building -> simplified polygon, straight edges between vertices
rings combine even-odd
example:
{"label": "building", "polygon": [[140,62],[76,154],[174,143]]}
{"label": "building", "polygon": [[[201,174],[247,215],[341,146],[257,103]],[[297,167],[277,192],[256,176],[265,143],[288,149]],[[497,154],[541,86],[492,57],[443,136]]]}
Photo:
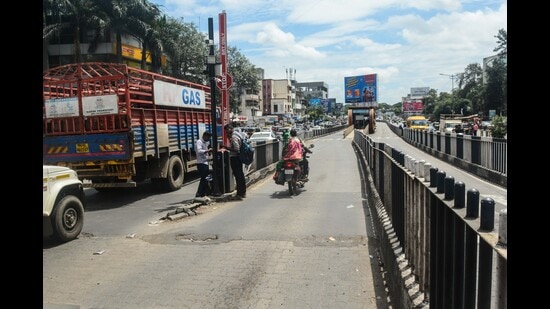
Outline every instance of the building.
{"label": "building", "polygon": [[296,82],[296,88],[302,92],[304,99],[308,100],[313,98],[324,99],[328,99],[328,84],[324,82]]}
{"label": "building", "polygon": [[[259,91],[256,91],[248,89],[243,89],[240,95],[240,102],[239,109],[242,113],[238,117],[243,121],[253,123],[255,122],[255,117],[259,117],[264,116],[265,112],[263,96],[263,88],[260,84]],[[265,75],[264,69],[260,68],[256,68],[256,73],[259,80],[261,84]]]}
{"label": "building", "polygon": [[264,107],[264,115],[277,115],[281,118],[293,114],[292,103],[292,86],[289,79],[262,79],[262,91]]}
{"label": "building", "polygon": [[[68,31],[66,29],[60,36],[53,38],[49,43],[45,45],[43,52],[43,60],[44,65],[43,69],[74,63],[75,59],[74,53],[75,47],[72,33],[64,33]],[[80,45],[82,61],[87,62],[117,62],[116,55],[116,40],[115,35],[112,31],[102,42],[97,43],[97,46],[91,51],[90,47],[91,43],[92,33],[84,37]],[[126,35],[122,35],[122,53],[123,63],[129,66],[137,68],[141,68],[142,48],[141,42],[132,36]],[[146,58],[147,69],[149,70],[152,60],[149,54]],[[163,54],[161,61],[162,67],[166,66],[166,58]]]}

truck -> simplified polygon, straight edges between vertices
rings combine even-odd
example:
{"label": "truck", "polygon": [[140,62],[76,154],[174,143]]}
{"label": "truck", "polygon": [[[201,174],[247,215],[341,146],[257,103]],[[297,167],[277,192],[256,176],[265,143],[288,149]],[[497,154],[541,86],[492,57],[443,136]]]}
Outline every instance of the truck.
{"label": "truck", "polygon": [[441,114],[440,117],[439,130],[443,133],[455,133],[456,128],[460,128],[460,132],[464,133],[468,133],[469,127],[464,124],[474,121],[478,118],[478,115],[476,114],[465,116],[461,114]]}
{"label": "truck", "polygon": [[85,195],[82,182],[78,177],[75,171],[65,167],[43,165],[43,238],[51,237],[50,236],[61,242],[67,242],[78,237],[82,231],[84,219]]}
{"label": "truck", "polygon": [[210,87],[116,63],[87,62],[63,65],[46,70],[43,74],[43,163],[48,165],[65,166],[75,170],[85,186],[105,191],[125,187],[136,187],[138,183],[149,179],[158,189],[169,192],[177,190],[182,186],[186,174],[197,169],[196,162],[195,142],[199,139],[204,131],[221,130],[212,124],[210,94]]}

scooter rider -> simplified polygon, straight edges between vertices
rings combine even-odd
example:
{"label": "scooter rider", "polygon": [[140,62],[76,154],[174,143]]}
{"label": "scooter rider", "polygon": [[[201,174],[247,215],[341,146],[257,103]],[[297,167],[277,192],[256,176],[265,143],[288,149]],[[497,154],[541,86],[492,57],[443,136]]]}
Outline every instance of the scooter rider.
{"label": "scooter rider", "polygon": [[[301,139],[297,138],[297,133],[295,129],[290,129],[290,138],[288,141],[288,143],[284,149],[285,149],[283,156],[283,160],[291,160],[300,167],[303,159],[304,149],[303,151]],[[301,171],[298,171],[297,179],[300,179],[301,175]]]}

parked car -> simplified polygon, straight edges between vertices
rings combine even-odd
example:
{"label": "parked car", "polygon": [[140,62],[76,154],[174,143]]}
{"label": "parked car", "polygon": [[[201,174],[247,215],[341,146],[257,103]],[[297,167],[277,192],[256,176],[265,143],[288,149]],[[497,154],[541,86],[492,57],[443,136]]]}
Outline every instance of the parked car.
{"label": "parked car", "polygon": [[43,165],[43,238],[51,236],[62,242],[66,242],[75,239],[80,233],[83,227],[84,219],[85,196],[84,191],[83,184],[79,179],[76,171],[66,167],[47,165]]}
{"label": "parked car", "polygon": [[251,142],[264,141],[269,141],[278,140],[277,136],[271,131],[267,132],[263,131],[265,132],[256,132],[251,135],[249,139]]}

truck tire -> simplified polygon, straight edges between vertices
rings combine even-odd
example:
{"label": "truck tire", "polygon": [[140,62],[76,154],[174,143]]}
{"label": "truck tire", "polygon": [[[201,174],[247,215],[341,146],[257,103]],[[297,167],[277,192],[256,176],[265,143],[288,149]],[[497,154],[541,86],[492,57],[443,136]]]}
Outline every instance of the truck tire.
{"label": "truck tire", "polygon": [[167,176],[165,182],[165,189],[168,191],[175,191],[181,188],[183,184],[184,178],[184,170],[183,163],[180,157],[174,154],[169,160],[168,165]]}
{"label": "truck tire", "polygon": [[80,199],[73,195],[67,195],[60,200],[56,206],[52,220],[52,224],[54,232],[54,237],[61,242],[66,242],[75,239],[80,233],[83,227],[84,208]]}

